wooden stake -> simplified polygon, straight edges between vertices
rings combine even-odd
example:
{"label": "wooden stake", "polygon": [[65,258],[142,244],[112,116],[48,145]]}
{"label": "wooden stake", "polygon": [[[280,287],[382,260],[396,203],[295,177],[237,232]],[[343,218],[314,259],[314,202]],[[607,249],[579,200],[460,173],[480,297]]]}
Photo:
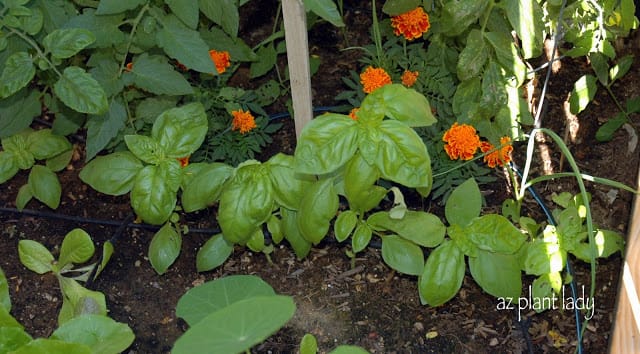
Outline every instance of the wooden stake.
{"label": "wooden stake", "polygon": [[282,0],[283,19],[284,23],[288,65],[293,107],[296,135],[298,139],[303,128],[312,118],[312,104],[311,85],[308,44],[306,17],[306,12],[302,0]]}

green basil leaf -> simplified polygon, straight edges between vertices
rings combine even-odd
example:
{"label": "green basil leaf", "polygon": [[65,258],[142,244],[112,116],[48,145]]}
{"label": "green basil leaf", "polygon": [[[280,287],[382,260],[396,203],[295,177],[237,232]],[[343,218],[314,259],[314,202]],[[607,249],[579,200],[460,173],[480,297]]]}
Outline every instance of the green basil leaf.
{"label": "green basil leaf", "polygon": [[280,208],[280,212],[282,217],[282,225],[285,238],[290,244],[299,260],[303,259],[307,256],[311,249],[312,244],[303,237],[298,226],[298,212],[293,210],[289,210],[285,208]]}
{"label": "green basil leaf", "polygon": [[65,137],[53,134],[50,129],[40,129],[42,130],[35,131],[28,135],[27,139],[28,149],[33,155],[35,159],[40,160],[47,159],[58,155],[66,151],[71,150],[72,146]]}
{"label": "green basil leaf", "polygon": [[622,111],[617,114],[608,120],[602,125],[598,129],[595,136],[597,141],[602,142],[607,142],[612,140],[616,131],[629,121],[628,120]]}
{"label": "green basil leaf", "polygon": [[424,247],[435,247],[443,242],[446,231],[446,227],[436,215],[420,211],[416,211],[408,210],[402,219],[395,219],[390,217],[389,213],[384,211],[375,213],[369,216],[366,222],[376,230],[388,230],[411,242]]}
{"label": "green basil leaf", "polygon": [[15,160],[15,155],[10,151],[0,151],[0,184],[4,183],[13,177],[19,170],[19,169]]}
{"label": "green basil leaf", "polygon": [[382,247],[381,251],[384,262],[392,268],[401,273],[418,276],[421,275],[424,269],[424,257],[422,249],[414,243],[396,235],[382,236]]}
{"label": "green basil leaf", "polygon": [[109,106],[105,92],[98,82],[89,74],[81,68],[74,66],[69,66],[64,71],[62,76],[54,85],[54,92],[64,104],[78,112],[99,115],[107,112]]}
{"label": "green basil leaf", "polygon": [[213,236],[198,250],[196,258],[196,266],[198,272],[202,272],[212,270],[223,264],[229,257],[232,253],[233,249],[233,244],[228,243],[221,234],[218,234]]}
{"label": "green basil leaf", "polygon": [[202,104],[198,102],[194,102],[164,111],[156,120],[153,126],[151,136],[155,139],[164,150],[167,157],[176,158],[183,158],[189,156],[198,149],[205,139],[208,128],[208,120]]}
{"label": "green basil leaf", "polygon": [[69,149],[64,152],[53,157],[47,159],[45,163],[46,167],[55,172],[61,171],[67,167],[71,161],[73,157],[74,151],[73,149]]}
{"label": "green basil leaf", "polygon": [[64,238],[61,247],[58,262],[58,266],[62,268],[71,263],[78,264],[88,261],[93,255],[95,251],[95,248],[90,236],[83,229],[76,228],[68,233]]}
{"label": "green basil leaf", "polygon": [[52,209],[56,209],[60,203],[61,193],[61,186],[56,174],[46,167],[41,165],[34,165],[31,170],[28,179],[28,183],[31,189],[33,196],[34,197],[48,206]]}
{"label": "green basil leaf", "polygon": [[63,28],[61,29],[57,29],[44,37],[43,44],[46,51],[50,53],[54,58],[63,59],[70,58],[95,41],[95,37],[91,31],[79,28]]}
{"label": "green basil leaf", "polygon": [[314,335],[308,333],[303,336],[303,337],[300,343],[300,348],[299,350],[300,354],[316,354],[318,351],[318,345],[317,340]]}
{"label": "green basil leaf", "polygon": [[129,150],[139,159],[149,164],[157,165],[164,157],[165,153],[163,149],[157,141],[151,137],[140,135],[125,135],[124,140]]}
{"label": "green basil leaf", "polygon": [[32,193],[30,185],[28,183],[22,186],[21,186],[18,192],[18,194],[16,198],[16,208],[21,211],[25,208],[28,203],[33,197],[33,193]]}
{"label": "green basil leaf", "polygon": [[[8,283],[5,275],[1,268],[0,269],[0,308],[4,308],[7,312],[11,310],[11,302]],[[0,323],[0,327],[2,327],[1,325]]]}
{"label": "green basil leaf", "polygon": [[88,163],[80,172],[79,176],[82,181],[88,184],[94,189],[102,193],[113,195],[121,195],[130,191],[133,186],[136,176],[144,167],[140,160],[128,151],[122,151],[107,155],[98,157]]}
{"label": "green basil leaf", "polygon": [[274,46],[273,42],[269,42],[259,47],[256,53],[257,60],[252,62],[250,66],[250,78],[256,78],[264,75],[270,71],[276,65],[277,59],[277,52]]}
{"label": "green basil leaf", "polygon": [[549,243],[539,239],[528,244],[526,255],[524,262],[524,269],[527,274],[540,275],[552,272],[559,272],[563,270],[566,262],[566,252],[560,249],[559,245],[556,243]]}
{"label": "green basil leaf", "polygon": [[522,278],[519,264],[515,254],[508,255],[479,250],[476,257],[469,257],[469,267],[471,274],[475,280],[482,288],[486,292],[496,297],[519,299],[522,289]]}
{"label": "green basil leaf", "polygon": [[159,47],[163,49],[168,56],[177,60],[188,68],[204,73],[216,74],[217,70],[208,53],[209,49],[207,45],[202,39],[197,31],[188,28],[175,16],[169,14],[162,22],[162,28],[156,32],[156,41]]}
{"label": "green basil leaf", "polygon": [[215,203],[218,199],[227,181],[233,174],[233,168],[225,164],[219,163],[212,163],[206,165],[189,180],[184,187],[181,198],[183,207],[186,212],[191,212],[203,209]]}
{"label": "green basil leaf", "polygon": [[390,16],[397,16],[405,13],[412,10],[421,5],[421,0],[387,0],[384,4],[382,9],[384,13]]}
{"label": "green basil leaf", "polygon": [[598,230],[594,237],[595,245],[595,254],[593,254],[591,247],[589,243],[579,243],[575,249],[570,252],[579,259],[585,262],[590,262],[592,254],[594,258],[606,258],[618,251],[623,252],[625,242],[623,237],[614,231],[606,230]]}
{"label": "green basil leaf", "polygon": [[456,246],[466,255],[470,257],[477,257],[479,249],[476,245],[471,239],[470,234],[466,230],[466,229],[456,224],[453,224],[447,228],[447,233]]}
{"label": "green basil leaf", "polygon": [[164,274],[170,266],[177,258],[180,252],[182,243],[182,236],[174,229],[170,223],[166,223],[160,228],[151,241],[148,252],[149,259],[154,270],[159,274]]}
{"label": "green basil leaf", "polygon": [[626,55],[621,58],[618,61],[614,66],[609,69],[609,75],[612,83],[617,80],[621,78],[629,71],[634,60],[634,55]]}
{"label": "green basil leaf", "polygon": [[44,20],[43,12],[38,8],[33,8],[29,9],[30,14],[27,16],[20,17],[21,26],[29,35],[34,36],[39,33],[43,26]]}
{"label": "green basil leaf", "polygon": [[123,323],[119,323],[107,316],[95,315],[90,314],[74,318],[57,328],[52,334],[50,338],[62,340],[67,342],[84,344],[91,348],[94,353],[115,354],[121,353],[131,345],[135,338],[134,334],[127,324]]}
{"label": "green basil leaf", "polygon": [[474,178],[471,177],[454,189],[447,200],[445,207],[445,216],[449,224],[454,224],[464,226],[470,224],[472,220],[480,215],[482,204],[482,197],[478,186]]}
{"label": "green basil leaf", "polygon": [[517,79],[517,86],[520,86],[524,82],[527,71],[526,65],[520,56],[511,36],[508,31],[504,32],[484,32],[483,34],[495,52],[497,60],[504,69],[509,73],[513,74]]}
{"label": "green basil leaf", "polygon": [[[0,329],[0,347],[8,353],[9,352],[13,353],[16,350],[26,345],[30,342],[33,341],[32,337],[21,328],[19,327],[5,326],[3,325]],[[0,309],[0,324],[4,324],[2,322],[3,312],[6,316],[10,316],[7,310]]]}
{"label": "green basil leaf", "polygon": [[355,228],[358,221],[357,213],[352,210],[347,210],[340,213],[337,218],[334,224],[334,233],[337,241],[342,242],[348,238],[351,234]]}
{"label": "green basil leaf", "polygon": [[291,210],[298,209],[303,193],[308,186],[309,182],[300,177],[293,168],[294,157],[280,153],[270,158],[266,163],[269,170],[269,177],[273,186],[274,197],[277,203]]}
{"label": "green basil leaf", "polygon": [[344,189],[345,195],[349,203],[350,208],[359,212],[364,213],[372,209],[377,206],[387,193],[387,189],[380,186],[374,185],[380,176],[380,172],[377,167],[369,163],[363,158],[361,154],[356,154],[352,159],[347,162],[344,172]]}
{"label": "green basil leaf", "polygon": [[48,249],[38,242],[31,240],[19,240],[18,246],[19,258],[22,264],[30,270],[39,274],[43,274],[52,271],[52,265],[55,259]]}
{"label": "green basil leaf", "polygon": [[352,238],[352,249],[354,253],[360,252],[366,248],[369,244],[371,240],[372,236],[372,230],[369,225],[363,222],[357,223],[357,225],[353,233]]}
{"label": "green basil leaf", "polygon": [[423,127],[432,125],[437,121],[432,112],[429,102],[423,94],[399,84],[389,84],[382,87],[367,95],[363,101],[358,114],[363,122],[372,122],[379,121],[384,116],[400,121],[411,127]]}
{"label": "green basil leaf", "polygon": [[35,75],[35,67],[32,59],[27,52],[16,52],[7,58],[0,76],[0,98],[6,98],[12,95],[28,84],[32,80]]}
{"label": "green basil leaf", "polygon": [[58,322],[60,326],[73,318],[88,314],[92,314],[106,316],[107,312],[106,302],[104,293],[87,289],[82,286],[74,279],[62,276],[59,276],[58,279],[63,296],[63,304],[58,317]]}
{"label": "green basil leaf", "polygon": [[474,219],[464,230],[469,234],[471,241],[475,243],[478,248],[486,251],[510,254],[517,252],[526,240],[526,236],[507,219],[503,216],[498,214],[487,214]]}
{"label": "green basil leaf", "polygon": [[162,170],[156,166],[149,165],[141,169],[137,174],[131,190],[131,205],[138,216],[143,220],[151,224],[158,225],[165,223],[169,218],[175,208],[177,200],[176,194],[166,180]]}
{"label": "green basil leaf", "polygon": [[339,168],[352,158],[358,147],[357,143],[358,135],[357,123],[346,116],[338,114],[333,114],[329,113],[316,118],[307,124],[300,135],[294,155],[294,168],[298,173],[315,174],[317,175],[329,173]]}
{"label": "green basil leaf", "polygon": [[333,183],[333,179],[330,178],[318,181],[311,185],[302,198],[298,211],[298,226],[304,238],[308,241],[317,244],[327,235],[330,226],[330,222],[336,215],[339,205],[339,198],[335,190]]}
{"label": "green basil leaf", "polygon": [[444,304],[455,296],[461,287],[465,272],[464,254],[458,249],[452,241],[446,240],[443,243],[433,250],[427,259],[424,269],[419,279],[419,292],[422,303],[432,306],[438,306]]}
{"label": "green basil leaf", "polygon": [[244,244],[252,237],[258,227],[269,219],[273,208],[274,201],[271,183],[263,165],[254,164],[239,166],[234,177],[221,193],[218,212],[218,221],[224,235],[228,242]]}
{"label": "green basil leaf", "polygon": [[441,26],[440,31],[447,36],[454,37],[461,34],[472,24],[476,22],[485,11],[486,7],[490,4],[485,0],[452,0],[442,3]]}
{"label": "green basil leaf", "polygon": [[[559,299],[556,295],[560,292],[563,284],[562,277],[560,272],[544,273],[535,279],[534,280],[531,285],[531,301],[535,304],[540,304],[540,306],[532,306],[535,311],[539,313],[545,310],[551,309],[554,304],[550,301],[544,299]],[[564,302],[564,299],[560,300]]]}
{"label": "green basil leaf", "polygon": [[378,150],[375,163],[381,172],[383,178],[399,183],[407,187],[430,187],[432,183],[432,176],[430,158],[427,149],[422,140],[415,131],[399,121],[391,120],[385,120],[379,125],[380,141],[377,142]]}
{"label": "green basil leaf", "polygon": [[159,95],[187,95],[193,93],[193,89],[183,75],[174,70],[173,66],[167,62],[166,57],[157,55],[150,56],[145,52],[133,61],[132,73],[134,74],[134,82],[136,86],[146,91]]}
{"label": "green basil leaf", "polygon": [[272,214],[267,221],[267,229],[271,235],[271,239],[274,244],[280,244],[284,238],[284,232],[283,227],[282,220],[276,216]]}

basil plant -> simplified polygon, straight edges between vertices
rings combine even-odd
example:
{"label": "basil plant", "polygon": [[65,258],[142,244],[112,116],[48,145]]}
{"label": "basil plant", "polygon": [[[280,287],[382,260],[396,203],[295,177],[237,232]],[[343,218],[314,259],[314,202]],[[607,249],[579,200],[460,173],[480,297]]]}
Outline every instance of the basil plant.
{"label": "basil plant", "polygon": [[158,116],[152,128],[151,136],[135,135],[126,135],[124,139],[128,150],[97,157],[88,163],[80,173],[80,178],[96,190],[102,193],[116,196],[130,193],[131,204],[136,214],[145,222],[157,225],[165,223],[170,217],[176,207],[178,191],[181,185],[184,173],[180,159],[188,158],[202,144],[208,129],[207,116],[201,103],[190,103],[183,106],[166,110]]}

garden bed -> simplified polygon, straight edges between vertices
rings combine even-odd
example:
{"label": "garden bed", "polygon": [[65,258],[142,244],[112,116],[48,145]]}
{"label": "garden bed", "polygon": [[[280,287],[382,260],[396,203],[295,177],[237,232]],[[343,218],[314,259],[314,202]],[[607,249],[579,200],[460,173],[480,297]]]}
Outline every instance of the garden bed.
{"label": "garden bed", "polygon": [[[252,350],[257,353],[295,353],[303,334],[310,333],[317,337],[321,351],[327,352],[341,343],[359,345],[373,353],[526,352],[574,352],[576,347],[576,322],[573,311],[558,309],[537,314],[530,310],[499,310],[499,300],[485,293],[467,273],[460,291],[452,300],[439,307],[422,306],[416,286],[417,277],[400,275],[385,264],[375,243],[357,256],[354,268],[345,253],[347,247],[328,238],[314,248],[305,259],[299,260],[286,244],[275,248],[270,257],[236,246],[232,256],[217,270],[201,273],[196,272],[196,252],[218,227],[215,221],[216,208],[183,215],[183,221],[192,231],[184,237],[180,256],[164,275],[157,275],[146,256],[154,230],[130,226],[117,240],[113,257],[92,288],[105,293],[111,318],[130,326],[137,336],[128,353],[167,353],[188,325],[174,314],[177,301],[185,291],[206,281],[233,274],[256,274],[273,286],[277,293],[293,296],[298,307],[294,318],[279,332]],[[95,191],[79,179],[78,172],[84,167],[82,145],[77,143],[78,156],[59,176],[63,190],[60,207],[54,212],[36,201],[29,202],[26,213],[0,212],[0,265],[9,280],[13,316],[35,337],[48,337],[55,328],[62,301],[56,279],[51,274],[39,275],[27,270],[18,259],[17,244],[22,239],[36,240],[51,250],[60,245],[65,234],[78,227],[87,231],[98,246],[113,237],[118,225],[133,215],[128,196],[112,197]],[[565,116],[565,102],[574,82],[591,69],[584,60],[563,59],[559,70],[550,78],[542,124],[563,136],[583,173],[635,186],[639,160],[638,150],[626,151],[630,138],[624,130],[618,131],[610,143],[598,143],[594,132],[618,110],[610,97],[602,89],[585,111],[572,121]],[[310,32],[310,52],[323,60],[318,72],[313,78],[314,106],[334,106],[334,95],[345,90],[340,78],[349,76],[349,70],[361,71],[354,51],[339,52],[346,47],[342,31],[324,23]],[[584,351],[594,353],[607,352],[623,256],[617,254],[606,259],[598,259],[595,308],[583,339]],[[633,194],[597,184],[588,184],[595,222],[601,227],[626,233]],[[361,8],[346,9],[348,45],[362,45],[368,42],[369,14],[366,1]],[[567,169],[557,146],[548,140],[537,144],[532,175],[541,175],[551,167],[555,173]],[[509,197],[509,188],[502,170],[493,172],[498,181],[481,187],[486,203],[483,210],[500,212],[502,201]],[[291,119],[282,118],[283,126],[259,159],[264,160],[278,152],[294,153],[295,134]],[[636,61],[628,73],[611,88],[620,100],[639,96],[640,64]],[[536,185],[537,191],[550,206],[552,195],[562,192],[578,193],[574,179],[562,179]],[[14,208],[18,189],[27,182],[28,172],[22,171],[9,182],[1,186],[0,207]],[[581,298],[588,296],[590,281],[590,265],[572,260],[573,271]],[[433,200],[409,200],[410,207],[442,215],[444,209]],[[546,216],[529,196],[523,207],[523,213],[541,221]],[[251,22],[268,3],[244,9],[246,22]],[[231,81],[241,86],[252,87],[242,68]],[[515,145],[514,161],[522,166],[526,146]],[[640,57],[640,48],[637,43],[629,42],[622,50]],[[529,295],[532,278],[524,277],[523,296]],[[262,28],[251,27],[257,42],[265,29],[266,22]],[[280,102],[271,107],[273,114],[286,110],[284,103]],[[636,113],[631,124],[640,129],[640,119]],[[102,225],[99,221],[109,221],[115,225]],[[61,219],[61,214],[78,219]]]}

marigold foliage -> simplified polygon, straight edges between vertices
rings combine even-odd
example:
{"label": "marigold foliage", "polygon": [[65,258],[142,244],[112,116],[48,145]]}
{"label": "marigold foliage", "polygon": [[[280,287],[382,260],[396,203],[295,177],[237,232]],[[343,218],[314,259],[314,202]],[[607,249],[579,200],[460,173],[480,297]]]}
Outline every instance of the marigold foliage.
{"label": "marigold foliage", "polygon": [[375,68],[369,65],[360,75],[360,79],[363,86],[363,91],[368,94],[383,86],[387,84],[391,84],[392,82],[390,75],[382,68]]}
{"label": "marigold foliage", "polygon": [[407,40],[411,40],[422,37],[423,34],[427,32],[430,27],[430,24],[428,14],[424,11],[422,7],[417,7],[415,9],[391,18],[391,24],[394,30],[395,36],[403,35]]}
{"label": "marigold foliage", "polygon": [[468,160],[472,159],[475,153],[481,144],[480,139],[474,127],[466,124],[458,124],[457,122],[452,125],[450,129],[446,131],[442,138],[445,143],[446,141],[444,148],[449,157],[453,160],[457,159]]}
{"label": "marigold foliage", "polygon": [[231,112],[233,117],[232,126],[232,130],[239,130],[242,135],[250,131],[256,127],[255,119],[253,115],[248,111],[240,110],[236,110]]}

